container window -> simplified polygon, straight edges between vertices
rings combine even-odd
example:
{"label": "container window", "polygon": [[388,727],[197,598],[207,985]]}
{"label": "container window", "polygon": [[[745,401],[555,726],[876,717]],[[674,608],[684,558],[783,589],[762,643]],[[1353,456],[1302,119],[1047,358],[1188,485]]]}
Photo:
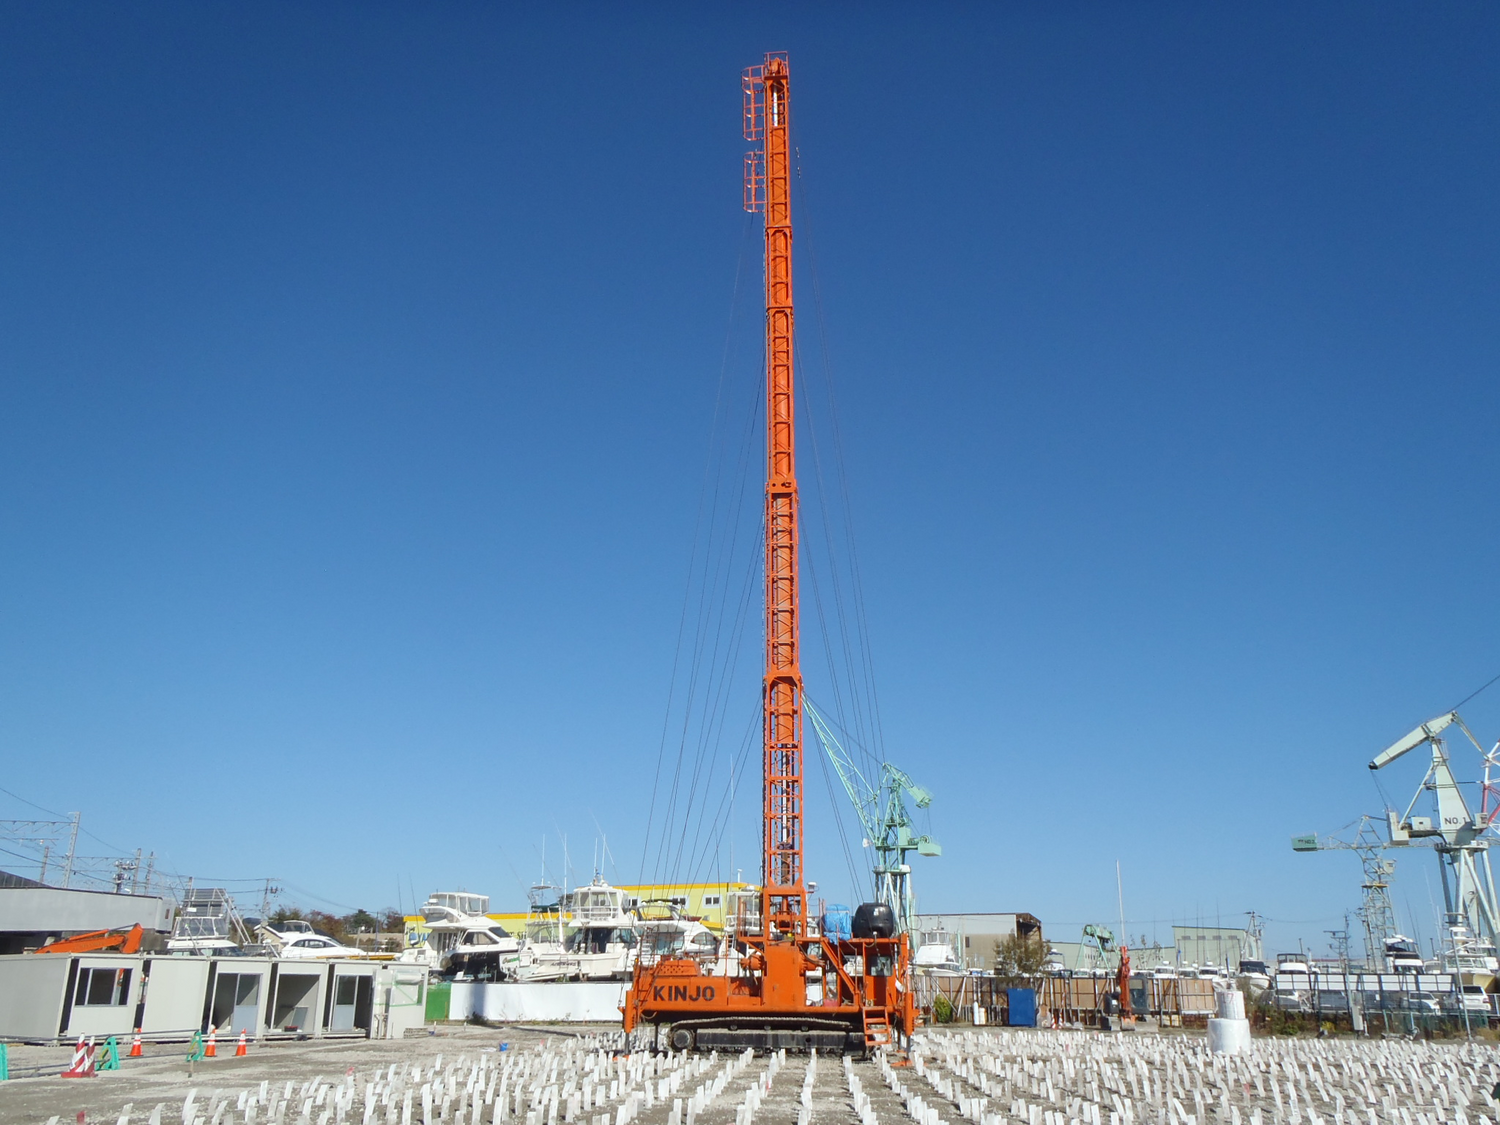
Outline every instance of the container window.
{"label": "container window", "polygon": [[94,968],[80,970],[75,994],[75,1004],[79,1006],[123,1006],[128,1003],[131,970],[123,969]]}

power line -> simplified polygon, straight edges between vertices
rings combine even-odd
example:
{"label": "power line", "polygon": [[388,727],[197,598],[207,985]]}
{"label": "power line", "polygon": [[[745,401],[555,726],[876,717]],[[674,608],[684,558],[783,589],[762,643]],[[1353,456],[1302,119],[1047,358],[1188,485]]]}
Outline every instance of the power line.
{"label": "power line", "polygon": [[1500,674],[1497,674],[1478,689],[1448,710],[1456,711],[1495,683],[1500,681]]}

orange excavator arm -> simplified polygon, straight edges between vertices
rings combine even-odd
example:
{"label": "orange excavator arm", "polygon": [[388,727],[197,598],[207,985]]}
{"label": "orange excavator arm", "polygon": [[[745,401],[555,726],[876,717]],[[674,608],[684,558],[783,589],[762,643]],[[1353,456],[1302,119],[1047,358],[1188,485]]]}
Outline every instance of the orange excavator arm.
{"label": "orange excavator arm", "polygon": [[142,942],[144,931],[139,923],[127,929],[94,931],[58,940],[30,952],[41,954],[48,953],[120,952],[128,954],[138,952]]}

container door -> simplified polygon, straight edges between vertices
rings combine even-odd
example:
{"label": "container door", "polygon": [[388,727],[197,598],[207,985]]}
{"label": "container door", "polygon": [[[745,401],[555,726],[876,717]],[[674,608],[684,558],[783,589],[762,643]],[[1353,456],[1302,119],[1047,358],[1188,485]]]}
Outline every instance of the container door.
{"label": "container door", "polygon": [[354,1024],[356,1028],[370,1031],[373,1023],[374,993],[374,978],[370,976],[360,976],[356,978],[357,984]]}
{"label": "container door", "polygon": [[312,1015],[317,997],[320,978],[314,975],[295,973],[284,973],[280,976],[275,1001],[275,1009],[271,1023],[272,1028],[279,1031],[309,1033],[314,1030]]}
{"label": "container door", "polygon": [[239,974],[230,1026],[230,1034],[237,1036],[243,1031],[252,1037],[258,1034],[259,991],[261,979],[260,974]]}
{"label": "container door", "polygon": [[354,1029],[357,1003],[359,978],[352,975],[336,976],[333,1009],[329,1029],[335,1031],[349,1031]]}
{"label": "container door", "polygon": [[211,1027],[227,1033],[233,1016],[235,998],[240,978],[239,974],[220,972],[216,978],[209,1022]]}

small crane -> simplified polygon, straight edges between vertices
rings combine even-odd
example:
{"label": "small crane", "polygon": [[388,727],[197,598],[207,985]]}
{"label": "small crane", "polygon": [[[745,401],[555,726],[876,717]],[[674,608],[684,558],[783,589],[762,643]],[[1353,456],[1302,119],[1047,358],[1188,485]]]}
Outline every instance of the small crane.
{"label": "small crane", "polygon": [[907,774],[889,762],[883,762],[878,786],[865,778],[834,734],[828,721],[804,698],[804,708],[819,741],[837,773],[857,813],[868,845],[874,850],[875,901],[891,906],[899,932],[913,933],[917,910],[910,880],[910,853],[933,858],[941,855],[941,846],[928,835],[914,832],[905,799],[908,795],[918,809],[928,809],[933,798],[928,791],[916,785]]}
{"label": "small crane", "polygon": [[[1337,833],[1322,835],[1311,834],[1292,837],[1292,849],[1300,853],[1330,850],[1347,850],[1358,854],[1363,868],[1362,904],[1358,914],[1365,928],[1367,966],[1375,972],[1390,971],[1386,963],[1388,943],[1396,934],[1395,912],[1389,893],[1390,882],[1396,867],[1395,861],[1384,857],[1384,850],[1393,845],[1382,837],[1376,826],[1377,818],[1366,814]],[[1359,825],[1351,837],[1342,836],[1354,824]]]}

